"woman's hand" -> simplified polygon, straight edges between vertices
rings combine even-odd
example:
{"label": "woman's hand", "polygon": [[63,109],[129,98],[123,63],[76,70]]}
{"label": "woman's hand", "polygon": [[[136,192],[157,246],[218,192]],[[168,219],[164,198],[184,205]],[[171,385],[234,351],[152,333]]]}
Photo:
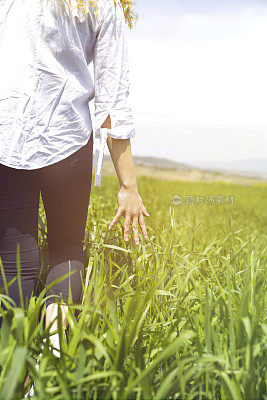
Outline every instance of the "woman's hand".
{"label": "woman's hand", "polygon": [[139,245],[139,233],[138,226],[139,224],[144,238],[147,238],[147,233],[144,218],[144,214],[146,217],[150,216],[143,205],[141,196],[139,194],[137,189],[133,190],[127,189],[122,186],[119,191],[117,196],[118,208],[117,213],[112,221],[109,226],[110,230],[120,218],[121,216],[125,216],[124,229],[124,240],[128,242],[129,236],[129,231],[131,220],[132,222],[132,227],[134,238],[135,243]]}

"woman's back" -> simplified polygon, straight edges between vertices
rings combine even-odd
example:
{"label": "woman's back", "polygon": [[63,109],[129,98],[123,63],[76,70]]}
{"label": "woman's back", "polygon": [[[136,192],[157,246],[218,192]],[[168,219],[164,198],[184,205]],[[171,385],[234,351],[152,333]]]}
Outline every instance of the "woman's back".
{"label": "woman's back", "polygon": [[[92,125],[88,102],[93,99],[95,94],[96,117],[102,118],[102,114],[115,109],[118,94],[123,86],[124,103],[128,96],[128,63],[124,40],[125,23],[122,9],[119,5],[115,7],[113,0],[98,1],[97,17],[90,8],[82,19],[76,6],[76,1],[72,0],[71,7],[62,0],[0,0],[0,52],[1,56],[0,73],[0,163],[14,168],[35,169],[55,163],[70,155],[87,143],[92,129]],[[93,60],[95,65],[95,88],[89,72],[88,64]],[[126,113],[128,134],[131,117],[128,105],[124,111],[120,104],[121,113]],[[116,128],[116,117],[112,118],[113,127]],[[123,116],[119,115],[118,120],[123,120]]]}

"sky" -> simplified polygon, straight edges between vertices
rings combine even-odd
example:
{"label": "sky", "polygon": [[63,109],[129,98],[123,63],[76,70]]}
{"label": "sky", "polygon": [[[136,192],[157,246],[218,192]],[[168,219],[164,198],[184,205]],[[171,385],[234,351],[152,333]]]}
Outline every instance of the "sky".
{"label": "sky", "polygon": [[266,158],[267,138],[267,0],[137,0],[138,21],[135,27],[127,32],[130,66],[131,100],[136,128],[136,137],[131,140],[133,154],[160,157],[190,163],[200,160],[226,161],[250,158],[255,159]]}
{"label": "sky", "polygon": [[[127,30],[127,37],[130,73],[130,97],[137,135],[131,141],[133,155],[152,156],[163,158],[198,166],[202,166],[204,162],[225,164],[243,160],[266,160],[267,146],[267,0],[136,0],[138,19],[135,28]],[[109,153],[106,145],[105,154]]]}

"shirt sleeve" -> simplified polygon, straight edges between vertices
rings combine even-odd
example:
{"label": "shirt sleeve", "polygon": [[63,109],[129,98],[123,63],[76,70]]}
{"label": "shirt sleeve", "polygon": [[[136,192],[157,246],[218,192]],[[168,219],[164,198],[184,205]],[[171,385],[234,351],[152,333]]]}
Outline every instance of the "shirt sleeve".
{"label": "shirt sleeve", "polygon": [[[95,168],[95,186],[100,186],[105,144],[107,139],[107,135],[119,139],[125,139],[135,137],[135,132],[129,94],[129,72],[128,49],[126,34],[126,24],[122,7],[119,0],[115,5],[113,0],[105,0],[100,10],[101,16],[93,52],[95,95],[94,103],[95,107],[95,156],[94,160]],[[110,129],[100,127],[110,114],[111,125]]]}

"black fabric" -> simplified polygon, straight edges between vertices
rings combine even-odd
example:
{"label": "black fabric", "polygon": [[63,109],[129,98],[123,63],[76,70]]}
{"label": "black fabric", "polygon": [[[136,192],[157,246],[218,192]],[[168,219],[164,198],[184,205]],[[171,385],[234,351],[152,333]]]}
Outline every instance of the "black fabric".
{"label": "black fabric", "polygon": [[[71,271],[76,271],[72,275],[55,285],[47,294],[62,295],[63,300],[67,303],[69,294],[69,282],[71,287],[73,302],[77,304],[80,300],[82,285],[81,280],[84,276],[83,253],[83,243],[91,189],[93,150],[93,135],[91,134],[88,143],[72,155],[61,161],[49,166],[34,170],[21,170],[8,167],[0,164],[0,255],[8,283],[17,275],[17,242],[20,247],[21,271],[21,278],[24,303],[34,291],[40,266],[38,242],[38,215],[40,191],[42,195],[47,221],[47,232],[49,255],[49,269],[46,285],[69,272],[69,265]],[[18,279],[9,288],[9,295],[15,302],[20,307],[20,303]],[[2,273],[0,271],[0,287],[4,286]],[[47,300],[47,306],[55,301],[54,297]]]}

